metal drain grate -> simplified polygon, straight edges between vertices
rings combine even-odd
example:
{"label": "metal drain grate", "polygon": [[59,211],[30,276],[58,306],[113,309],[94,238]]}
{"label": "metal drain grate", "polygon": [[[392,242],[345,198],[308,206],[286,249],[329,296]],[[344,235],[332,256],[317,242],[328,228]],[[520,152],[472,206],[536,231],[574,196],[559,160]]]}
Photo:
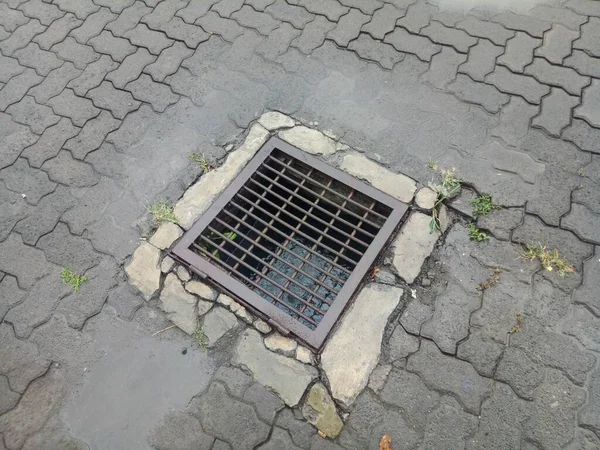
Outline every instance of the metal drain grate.
{"label": "metal drain grate", "polygon": [[173,250],[174,254],[198,273],[207,276],[255,310],[263,314],[283,332],[290,331],[314,349],[319,348],[370,267],[407,210],[406,205],[276,138],[271,138],[207,211],[183,237]]}

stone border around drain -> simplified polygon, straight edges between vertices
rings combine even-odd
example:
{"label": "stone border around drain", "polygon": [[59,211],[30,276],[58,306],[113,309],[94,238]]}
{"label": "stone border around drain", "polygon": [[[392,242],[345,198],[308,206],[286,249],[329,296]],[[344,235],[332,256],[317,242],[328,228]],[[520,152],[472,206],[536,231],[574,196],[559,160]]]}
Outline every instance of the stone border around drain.
{"label": "stone border around drain", "polygon": [[[232,363],[250,370],[256,380],[272,390],[290,407],[300,406],[303,398],[302,412],[307,420],[328,436],[336,437],[344,426],[337,409],[347,410],[365,387],[379,360],[384,332],[390,316],[398,306],[404,291],[394,283],[396,274],[407,284],[412,284],[441,234],[439,231],[429,232],[430,217],[423,213],[433,208],[436,193],[425,186],[417,191],[417,183],[407,176],[395,173],[341,143],[330,133],[320,132],[278,112],[267,112],[250,129],[243,143],[228,155],[222,165],[205,174],[185,192],[173,209],[180,224],[167,223],[160,225],[153,235],[137,248],[125,269],[129,281],[148,300],[158,296],[161,307],[173,324],[197,339],[202,339],[208,348],[214,347],[224,336],[246,324],[253,326],[244,331],[235,349]],[[256,317],[234,299],[203,282],[192,278],[189,272],[165,253],[195,222],[239,173],[269,138],[274,135],[365,182],[411,206],[409,216],[392,244],[390,273],[387,282],[382,275],[380,281],[363,287],[352,304],[340,319],[319,357],[293,339],[280,335],[266,322]],[[447,225],[443,208],[440,212],[443,230]]]}

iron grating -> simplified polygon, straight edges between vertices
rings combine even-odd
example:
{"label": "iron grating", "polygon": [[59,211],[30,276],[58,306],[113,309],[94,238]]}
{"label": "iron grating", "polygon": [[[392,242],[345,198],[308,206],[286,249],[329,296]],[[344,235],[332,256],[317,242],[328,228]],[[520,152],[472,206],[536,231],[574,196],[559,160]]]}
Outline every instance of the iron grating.
{"label": "iron grating", "polygon": [[291,332],[314,349],[318,350],[407,210],[407,205],[297,149],[273,136],[211,206],[182,238],[173,250],[174,255],[197,273],[207,276],[251,308],[263,315],[283,333]]}

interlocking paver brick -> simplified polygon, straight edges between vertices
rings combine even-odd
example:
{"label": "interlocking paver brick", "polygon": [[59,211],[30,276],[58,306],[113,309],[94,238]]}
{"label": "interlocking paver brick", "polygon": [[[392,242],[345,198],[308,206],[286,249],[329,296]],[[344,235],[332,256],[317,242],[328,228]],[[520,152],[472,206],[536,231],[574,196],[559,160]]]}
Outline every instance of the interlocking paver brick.
{"label": "interlocking paver brick", "polygon": [[29,126],[34,133],[38,134],[42,134],[46,128],[58,122],[61,119],[49,107],[37,104],[32,96],[26,95],[21,101],[12,105],[7,109],[7,113],[10,114],[15,121]]}
{"label": "interlocking paver brick", "polygon": [[302,53],[309,54],[316,48],[322,45],[328,32],[332,31],[336,27],[335,23],[331,22],[324,17],[318,16],[305,27],[300,36],[292,41],[291,45],[298,48]]}
{"label": "interlocking paver brick", "polygon": [[15,51],[13,57],[17,58],[20,64],[24,66],[34,68],[39,75],[46,76],[53,70],[62,65],[63,61],[57,58],[55,54],[49,51],[43,50],[36,43],[29,43],[25,48]]}
{"label": "interlocking paver brick", "polygon": [[449,448],[465,448],[466,443],[471,441],[471,437],[478,427],[479,418],[464,411],[460,404],[452,397],[447,396],[443,398],[439,407],[430,414],[425,432],[423,443],[424,448],[437,449],[446,446]]}
{"label": "interlocking paver brick", "polygon": [[107,24],[105,28],[106,30],[110,30],[116,36],[121,37],[128,31],[134,28],[139,22],[141,18],[153,10],[147,6],[141,1],[136,1],[133,5],[125,9],[121,12],[116,20]]}
{"label": "interlocking paver brick", "polygon": [[178,11],[176,15],[183,19],[186,23],[192,24],[198,19],[206,14],[214,4],[215,4],[220,0],[191,0],[186,7]]}
{"label": "interlocking paver brick", "polygon": [[177,11],[185,7],[187,3],[181,0],[166,0],[159,3],[152,12],[141,19],[141,22],[147,24],[149,28],[157,30],[172,19]]}
{"label": "interlocking paver brick", "polygon": [[26,68],[20,65],[16,59],[4,56],[0,54],[0,82],[7,83],[13,76],[18,75],[26,70]]}
{"label": "interlocking paver brick", "polygon": [[179,97],[172,92],[167,85],[154,82],[148,75],[142,74],[138,79],[129,83],[126,87],[132,94],[134,98],[151,104],[154,110],[158,112],[162,112],[170,105],[176,103]]}
{"label": "interlocking paver brick", "polygon": [[17,29],[18,27],[27,23],[29,19],[20,11],[15,9],[11,9],[8,5],[4,3],[0,3],[0,26],[6,31],[10,33]]}
{"label": "interlocking paver brick", "polygon": [[505,53],[497,59],[497,63],[509,67],[514,72],[523,72],[524,68],[533,61],[533,51],[543,43],[540,39],[535,39],[522,32],[517,32],[514,38],[510,39],[507,44]]}
{"label": "interlocking paver brick", "polygon": [[496,169],[517,174],[527,183],[534,184],[537,177],[543,173],[545,169],[545,165],[536,161],[529,155],[523,152],[504,147],[501,143],[494,141],[484,147],[478,156],[487,161]]}
{"label": "interlocking paver brick", "polygon": [[68,36],[64,41],[53,46],[51,50],[57,53],[58,57],[64,60],[72,62],[75,66],[77,68],[81,70],[85,69],[87,65],[99,59],[101,55],[95,52],[92,47],[80,44],[72,37]]}
{"label": "interlocking paver brick", "polygon": [[72,13],[67,13],[61,18],[55,21],[42,33],[37,35],[32,41],[38,43],[41,48],[45,50],[49,50],[54,45],[59,42],[63,41],[70,31],[80,26],[83,22],[75,17]]}
{"label": "interlocking paver brick", "polygon": [[229,18],[233,13],[241,9],[245,0],[221,0],[213,6],[212,10],[216,12],[220,16],[225,18]]}
{"label": "interlocking paver brick", "polygon": [[234,20],[223,18],[213,11],[211,11],[196,21],[196,24],[200,25],[205,31],[211,34],[219,34],[226,42],[233,42],[236,38],[244,33],[244,29]]}
{"label": "interlocking paver brick", "polygon": [[575,109],[574,116],[585,120],[592,126],[600,128],[600,80],[593,79],[590,86],[586,87],[583,92],[581,103],[581,106]]}
{"label": "interlocking paver brick", "polygon": [[574,31],[579,31],[581,25],[587,21],[586,17],[575,13],[567,9],[566,9],[544,5],[539,5],[529,11],[529,15],[533,16],[546,21],[554,23],[558,23]]}
{"label": "interlocking paver brick", "polygon": [[572,51],[572,42],[579,37],[579,32],[569,30],[561,25],[554,25],[552,29],[545,33],[542,46],[536,49],[535,54],[543,57],[555,64],[562,64],[564,58],[570,55]]}
{"label": "interlocking paver brick", "polygon": [[382,7],[383,3],[378,0],[339,0],[343,5],[361,10],[364,14],[373,15],[374,11]]}
{"label": "interlocking paver brick", "polygon": [[184,41],[187,46],[191,48],[196,48],[200,43],[209,39],[210,35],[203,30],[200,26],[187,24],[179,17],[174,17],[173,19],[160,27],[160,30],[164,32],[169,38]]}
{"label": "interlocking paver brick", "polygon": [[343,47],[347,46],[350,41],[358,37],[361,27],[370,20],[370,16],[363,14],[357,10],[352,9],[348,14],[341,17],[335,29],[334,29],[327,34],[327,38],[334,40],[338,45]]}
{"label": "interlocking paver brick", "polygon": [[569,93],[573,95],[581,95],[582,88],[590,83],[590,78],[579,75],[575,70],[565,67],[553,65],[542,58],[535,58],[533,63],[525,69],[525,73],[533,76],[539,81],[543,83],[561,87]]}
{"label": "interlocking paver brick", "polygon": [[105,78],[110,81],[118,88],[124,88],[127,83],[138,78],[146,66],[156,60],[156,57],[150,54],[146,48],[139,48],[136,53],[125,58],[125,59],[117,69],[109,73]]}
{"label": "interlocking paver brick", "polygon": [[176,72],[183,60],[189,57],[193,54],[193,50],[188,49],[182,42],[176,42],[173,46],[163,50],[157,60],[153,63],[147,66],[144,70],[144,72],[150,74],[155,81],[162,82],[168,76]]}
{"label": "interlocking paver brick", "polygon": [[234,12],[231,16],[231,18],[237,21],[242,26],[255,29],[261,34],[266,36],[281,23],[273,18],[270,14],[256,11],[246,4],[238,11]]}
{"label": "interlocking paver brick", "polygon": [[582,15],[595,16],[600,16],[600,7],[595,1],[583,0],[571,0],[566,3],[566,7],[571,9]]}
{"label": "interlocking paver brick", "polygon": [[573,119],[571,124],[563,133],[563,138],[572,142],[577,145],[581,149],[596,153],[600,153],[600,129],[591,127],[586,121],[579,119]]}
{"label": "interlocking paver brick", "polygon": [[529,103],[535,104],[539,104],[542,97],[549,93],[550,89],[548,86],[541,84],[534,78],[526,75],[514,74],[504,67],[498,66],[494,71],[485,78],[486,83],[491,83],[503,92],[521,96],[526,99]]}
{"label": "interlocking paver brick", "polygon": [[298,0],[298,5],[303,7],[312,13],[326,16],[329,21],[337,22],[340,17],[348,13],[350,9],[344,6],[336,0]]}
{"label": "interlocking paver brick", "polygon": [[[29,204],[36,205],[40,199],[51,192],[56,188],[56,184],[50,180],[44,171],[30,167],[25,159],[19,158],[13,165],[0,171],[0,179],[2,179],[8,189],[18,193],[26,195],[25,199]],[[2,268],[3,271],[10,273],[18,277],[18,275],[12,271]]]}
{"label": "interlocking paver brick", "polygon": [[441,46],[430,41],[428,38],[411,34],[404,29],[397,27],[393,32],[385,37],[384,41],[394,46],[398,51],[413,54],[423,61],[431,61],[432,56],[440,52],[442,47]]}
{"label": "interlocking paver brick", "polygon": [[57,114],[67,117],[70,117],[74,124],[80,127],[84,126],[87,121],[92,118],[97,116],[100,112],[100,110],[94,106],[91,100],[76,96],[72,89],[65,89],[60,95],[52,98],[48,103]]}
{"label": "interlocking paver brick", "polygon": [[539,107],[529,104],[523,99],[519,97],[513,96],[508,104],[502,107],[499,124],[491,130],[491,136],[500,137],[504,142],[511,146],[516,147],[522,137],[526,137],[529,127],[529,123],[532,117],[538,113]]}
{"label": "interlocking paver brick", "polygon": [[514,36],[515,32],[507,29],[496,23],[482,20],[474,16],[469,16],[457,24],[456,27],[465,31],[470,35],[488,39],[495,44],[503,46],[507,44],[505,43]]}
{"label": "interlocking paver brick", "polygon": [[282,0],[277,0],[265,9],[266,12],[276,19],[281,21],[289,23],[297,29],[303,29],[306,24],[315,18],[315,16],[302,7],[288,4]]}
{"label": "interlocking paver brick", "polygon": [[79,133],[80,129],[72,125],[71,121],[66,118],[62,118],[58,123],[46,129],[37,142],[24,150],[21,156],[28,159],[30,165],[36,168],[40,168],[44,162],[56,156],[66,141]]}
{"label": "interlocking paver brick", "polygon": [[248,4],[258,11],[265,11],[265,10],[269,5],[273,4],[277,0],[248,0],[244,3]]}
{"label": "interlocking paver brick", "polygon": [[583,51],[579,50],[574,50],[571,56],[570,56],[565,59],[563,65],[574,68],[579,73],[583,75],[587,75],[595,77],[600,79],[600,58],[595,58],[588,55]]}
{"label": "interlocking paver brick", "polygon": [[597,435],[600,431],[600,422],[598,419],[600,411],[600,370],[596,369],[592,374],[590,384],[590,392],[585,406],[581,410],[579,417],[579,421],[580,425],[591,428]]}
{"label": "interlocking paver brick", "polygon": [[98,10],[100,6],[95,5],[92,0],[54,0],[53,3],[57,5],[61,10],[74,14],[78,19],[83,20],[89,15]]}
{"label": "interlocking paver brick", "polygon": [[11,119],[10,115],[4,113],[0,113],[0,147],[3,151],[0,154],[0,168],[4,168],[10,166],[17,160],[23,149],[35,143],[39,137],[35,134],[26,126],[18,124]]}
{"label": "interlocking paver brick", "polygon": [[35,36],[45,31],[46,27],[41,24],[37,19],[33,19],[16,29],[7,39],[0,41],[0,51],[5,56],[12,56],[16,50],[26,47]]}
{"label": "interlocking paver brick", "polygon": [[596,244],[600,244],[600,229],[598,226],[598,220],[599,216],[584,205],[573,203],[571,206],[571,210],[568,215],[561,220],[561,227],[565,229],[573,231],[576,235],[585,240]]}
{"label": "interlocking paver brick", "polygon": [[358,38],[350,43],[349,49],[356,52],[361,58],[376,62],[382,67],[386,69],[392,69],[394,65],[403,60],[405,55],[399,52],[391,45],[380,42],[365,34],[360,34]]}
{"label": "interlocking paver brick", "polygon": [[127,56],[133,53],[135,53],[136,49],[127,39],[114,37],[109,31],[104,30],[98,35],[92,38],[88,41],[88,45],[92,46],[96,52],[110,55],[113,60],[120,62]]}
{"label": "interlocking paver brick", "polygon": [[523,351],[517,348],[508,347],[505,351],[494,377],[497,380],[502,381],[511,386],[517,395],[526,400],[533,400],[533,394],[535,389],[544,381],[545,375],[545,371],[543,367],[531,361]]}
{"label": "interlocking paver brick", "polygon": [[140,103],[133,98],[129,92],[122,90],[115,89],[110,82],[104,81],[101,85],[89,91],[87,95],[93,102],[96,107],[110,110],[113,116],[118,119],[122,119],[130,112],[138,108]]}
{"label": "interlocking paver brick", "polygon": [[10,34],[8,31],[4,30],[4,28],[0,26],[0,41],[7,39],[9,36],[10,38]]}
{"label": "interlocking paver brick", "polygon": [[279,27],[270,33],[266,40],[260,43],[256,49],[256,52],[261,55],[266,59],[273,61],[280,55],[286,52],[292,41],[300,36],[301,31],[296,29],[289,23],[282,23]]}
{"label": "interlocking paver brick", "polygon": [[501,55],[504,51],[503,47],[497,46],[486,40],[480,40],[477,44],[469,49],[468,57],[467,61],[460,65],[458,71],[461,73],[466,73],[474,80],[479,81],[483,81],[486,75],[492,72],[496,62],[496,58]]}
{"label": "interlocking paver brick", "polygon": [[390,4],[386,3],[383,7],[379,9],[373,14],[371,19],[362,29],[362,31],[366,32],[375,38],[380,40],[384,38],[386,34],[394,30],[397,20],[406,14],[405,10],[401,10]]}
{"label": "interlocking paver brick", "polygon": [[108,7],[112,12],[117,14],[121,13],[124,9],[129,7],[134,4],[135,0],[95,0],[98,5]]}
{"label": "interlocking paver brick", "polygon": [[493,86],[482,83],[475,82],[466,75],[458,74],[455,81],[447,87],[448,92],[455,94],[458,98],[467,102],[478,104],[491,113],[495,113],[499,111],[501,107],[509,101],[510,97],[497,89]]}
{"label": "interlocking paver brick", "polygon": [[583,50],[591,56],[600,57],[600,18],[594,17],[590,18],[588,23],[584,24],[581,28],[581,38],[577,40],[573,43],[573,48]]}
{"label": "interlocking paver brick", "polygon": [[84,96],[88,91],[90,89],[99,85],[104,78],[106,74],[118,67],[118,63],[114,62],[109,55],[102,55],[98,60],[88,65],[79,77],[69,82],[67,86],[74,90],[77,95]]}
{"label": "interlocking paver brick", "polygon": [[543,98],[542,101],[540,114],[533,118],[532,125],[542,128],[551,136],[559,137],[562,130],[570,123],[571,117],[571,111],[575,106],[579,104],[579,98],[568,95],[564,90],[557,88],[552,88],[551,94]]}
{"label": "interlocking paver brick", "polygon": [[0,111],[5,111],[8,106],[22,99],[30,88],[40,83],[44,79],[36,74],[33,69],[27,69],[21,73],[11,78],[0,92]]}
{"label": "interlocking paver brick", "polygon": [[212,90],[211,87],[207,81],[199,77],[194,76],[187,69],[180,69],[173,75],[167,78],[165,82],[169,84],[172,90],[176,93],[190,98],[194,104],[199,106],[203,105],[205,96]]}
{"label": "interlocking paver brick", "polygon": [[439,22],[433,21],[426,27],[421,30],[420,34],[427,36],[434,42],[445,45],[449,45],[459,52],[465,53],[468,52],[469,48],[473,46],[477,43],[477,39],[469,35],[464,31],[451,28],[445,26]]}
{"label": "interlocking paver brick", "polygon": [[131,43],[139,47],[147,48],[150,53],[157,55],[163,50],[173,44],[172,40],[167,38],[163,33],[151,30],[144,24],[138,24],[135,28],[125,33],[123,36],[131,41]]}
{"label": "interlocking paver brick", "polygon": [[429,69],[422,77],[422,80],[427,82],[439,89],[444,89],[445,86],[456,78],[458,67],[468,59],[466,55],[457,52],[451,48],[447,47],[443,47],[441,52],[433,56]]}
{"label": "interlocking paver brick", "polygon": [[108,111],[103,111],[95,118],[87,121],[85,125],[79,134],[68,141],[64,144],[64,148],[70,151],[74,158],[82,160],[91,152],[99,148],[108,134],[118,128],[120,124]]}
{"label": "interlocking paver brick", "polygon": [[[154,448],[169,448],[175,443],[183,448],[205,448],[218,449],[217,444],[213,445],[215,439],[203,432],[199,421],[194,417],[186,413],[172,411],[163,417],[156,427],[149,435],[148,441]],[[225,448],[230,448],[227,443]]]}
{"label": "interlocking paver brick", "polygon": [[421,29],[430,24],[432,14],[437,13],[437,8],[434,6],[423,2],[419,2],[409,6],[407,10],[406,15],[398,20],[397,24],[412,33],[419,33]]}
{"label": "interlocking paver brick", "polygon": [[28,17],[37,19],[44,25],[48,26],[55,20],[66,14],[53,4],[50,4],[41,0],[30,0],[20,6],[19,9]]}
{"label": "interlocking paver brick", "polygon": [[[46,171],[51,180],[67,186],[80,187],[80,188],[92,186],[99,182],[100,176],[95,172],[90,164],[81,161],[73,158],[70,152],[62,149],[57,156],[45,162],[41,169]],[[58,258],[53,259],[53,255],[48,253],[48,248],[45,248],[46,253],[48,258],[52,261],[59,263]],[[68,229],[65,224],[66,233],[68,233]],[[45,247],[40,243],[41,248]]]}
{"label": "interlocking paver brick", "polygon": [[539,19],[535,17],[520,15],[509,11],[505,11],[492,17],[491,20],[500,23],[506,28],[518,31],[522,31],[532,36],[541,38],[545,32],[551,28],[551,23]]}

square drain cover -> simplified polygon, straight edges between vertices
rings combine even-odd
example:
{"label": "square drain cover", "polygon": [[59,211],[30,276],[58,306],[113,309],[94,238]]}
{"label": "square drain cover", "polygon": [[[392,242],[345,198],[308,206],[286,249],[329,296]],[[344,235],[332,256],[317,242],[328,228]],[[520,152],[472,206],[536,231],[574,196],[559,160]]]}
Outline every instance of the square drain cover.
{"label": "square drain cover", "polygon": [[357,288],[407,210],[407,205],[295,148],[273,136],[262,148],[226,189],[175,246],[173,253],[194,270],[205,275],[253,309],[264,315],[281,330],[291,332],[312,348],[319,349]]}

